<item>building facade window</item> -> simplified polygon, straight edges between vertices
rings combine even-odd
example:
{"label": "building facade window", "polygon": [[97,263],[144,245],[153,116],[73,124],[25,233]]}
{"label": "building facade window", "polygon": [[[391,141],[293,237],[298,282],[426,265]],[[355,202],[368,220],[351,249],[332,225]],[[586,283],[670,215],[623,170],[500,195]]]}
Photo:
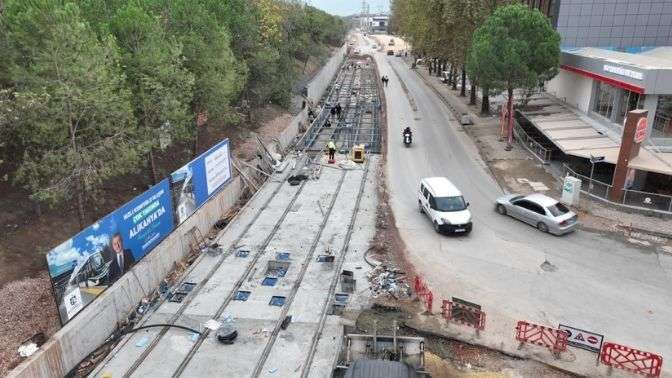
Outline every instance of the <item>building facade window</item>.
{"label": "building facade window", "polygon": [[615,100],[617,97],[618,92],[618,88],[617,88],[605,83],[597,82],[596,93],[594,108],[594,111],[607,119],[611,119]]}
{"label": "building facade window", "polygon": [[654,118],[654,122],[652,132],[652,137],[662,138],[660,137],[668,138],[672,137],[672,95],[660,95],[658,98],[658,102],[656,112]]}
{"label": "building facade window", "polygon": [[628,91],[623,89],[619,99],[618,107],[619,111],[615,116],[614,122],[622,125],[626,115],[629,111],[637,109],[643,109],[645,95],[641,95],[635,92]]}

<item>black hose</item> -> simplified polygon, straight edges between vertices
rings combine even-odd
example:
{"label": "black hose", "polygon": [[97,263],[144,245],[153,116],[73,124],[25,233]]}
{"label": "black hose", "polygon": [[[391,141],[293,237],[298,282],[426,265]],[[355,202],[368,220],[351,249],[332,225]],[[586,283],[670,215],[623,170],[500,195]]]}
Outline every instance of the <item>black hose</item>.
{"label": "black hose", "polygon": [[179,325],[171,324],[150,324],[152,325],[148,325],[129,330],[121,335],[119,336],[121,336],[138,331],[144,329],[159,327],[169,327],[181,329],[195,333],[200,335],[202,333],[201,332],[188,327]]}

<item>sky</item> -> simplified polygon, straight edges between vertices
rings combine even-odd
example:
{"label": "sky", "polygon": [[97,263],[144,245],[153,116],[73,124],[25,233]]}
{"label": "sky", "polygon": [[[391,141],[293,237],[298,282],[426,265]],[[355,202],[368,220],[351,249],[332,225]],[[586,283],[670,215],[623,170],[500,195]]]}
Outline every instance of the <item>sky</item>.
{"label": "sky", "polygon": [[[342,16],[346,16],[361,12],[362,4],[362,0],[310,0],[306,2],[311,5],[324,10],[332,14]],[[372,13],[377,13],[381,11],[381,6],[383,12],[389,12],[389,0],[367,0]]]}

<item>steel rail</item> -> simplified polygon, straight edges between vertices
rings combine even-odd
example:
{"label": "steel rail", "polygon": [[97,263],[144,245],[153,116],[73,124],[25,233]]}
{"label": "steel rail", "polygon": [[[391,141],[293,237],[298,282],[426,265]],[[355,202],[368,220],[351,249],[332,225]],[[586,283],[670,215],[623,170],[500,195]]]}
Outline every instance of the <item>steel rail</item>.
{"label": "steel rail", "polygon": [[341,270],[345,261],[350,245],[351,238],[354,232],[354,228],[359,211],[369,170],[370,160],[367,161],[357,196],[353,213],[349,222],[344,242],[339,252],[337,265],[330,285],[328,294],[323,305],[318,326],[313,335],[310,348],[307,356],[302,366],[301,377],[307,377],[315,355],[319,341],[321,337],[329,310],[329,308],[333,301]]}
{"label": "steel rail", "polygon": [[324,230],[329,220],[337,199],[341,191],[347,172],[346,170],[342,170],[341,176],[337,185],[336,190],[332,197],[328,208],[324,216],[317,233],[314,238],[309,250],[301,265],[301,269],[283,306],[280,315],[259,359],[258,360],[252,373],[252,377],[259,377],[263,368],[279,334],[282,324],[289,311],[289,310],[298,291],[311,261],[318,246]]}

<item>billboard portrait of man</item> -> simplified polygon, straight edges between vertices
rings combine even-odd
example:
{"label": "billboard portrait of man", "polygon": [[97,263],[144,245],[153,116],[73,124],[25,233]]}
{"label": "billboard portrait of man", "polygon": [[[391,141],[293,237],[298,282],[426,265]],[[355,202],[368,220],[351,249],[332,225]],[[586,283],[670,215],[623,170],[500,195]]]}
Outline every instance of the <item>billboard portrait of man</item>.
{"label": "billboard portrait of man", "polygon": [[130,249],[124,249],[123,241],[120,233],[116,232],[112,237],[110,243],[110,250],[111,262],[109,270],[109,279],[110,283],[114,282],[133,266],[135,262],[133,255]]}

